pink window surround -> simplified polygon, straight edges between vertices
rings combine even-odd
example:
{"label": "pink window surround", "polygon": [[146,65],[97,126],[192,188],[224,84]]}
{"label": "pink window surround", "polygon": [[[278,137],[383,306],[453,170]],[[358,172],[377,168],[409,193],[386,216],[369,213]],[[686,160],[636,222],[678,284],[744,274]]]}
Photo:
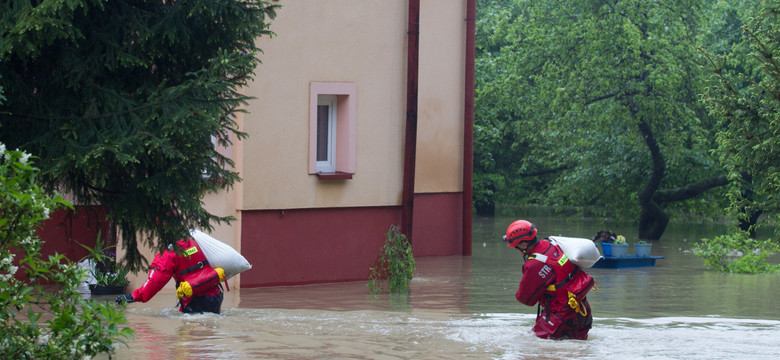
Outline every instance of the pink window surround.
{"label": "pink window surround", "polygon": [[[316,150],[317,146],[317,107],[319,95],[334,95],[337,99],[337,115],[335,157],[336,174],[354,174],[356,167],[356,83],[322,82],[311,82],[310,87],[310,131],[309,154],[309,174],[317,174]],[[330,174],[319,174],[321,178],[328,179]],[[341,175],[336,178],[343,179],[352,178]]]}

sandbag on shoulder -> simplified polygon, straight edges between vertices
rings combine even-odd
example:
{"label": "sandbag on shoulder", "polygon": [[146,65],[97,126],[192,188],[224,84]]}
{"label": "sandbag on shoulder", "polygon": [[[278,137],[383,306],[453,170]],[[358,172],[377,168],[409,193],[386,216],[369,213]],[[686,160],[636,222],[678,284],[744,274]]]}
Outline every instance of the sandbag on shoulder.
{"label": "sandbag on shoulder", "polygon": [[210,265],[214,268],[219,267],[223,269],[225,274],[225,278],[228,279],[238,274],[251,268],[251,264],[238,252],[230,246],[211,236],[196,229],[191,229],[190,234],[200,247],[204,253]]}
{"label": "sandbag on shoulder", "polygon": [[578,238],[555,236],[550,236],[548,239],[554,244],[559,245],[571,262],[582,268],[590,268],[602,257],[595,243],[591,240],[583,238]]}

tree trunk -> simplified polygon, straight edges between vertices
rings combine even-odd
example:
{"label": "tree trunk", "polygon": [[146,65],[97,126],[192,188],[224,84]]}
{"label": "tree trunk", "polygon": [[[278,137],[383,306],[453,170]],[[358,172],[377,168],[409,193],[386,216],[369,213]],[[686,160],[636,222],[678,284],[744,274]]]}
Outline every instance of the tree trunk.
{"label": "tree trunk", "polygon": [[665,164],[664,159],[651,128],[645,119],[639,118],[638,127],[650,152],[653,166],[651,174],[646,184],[639,194],[639,202],[642,209],[640,215],[638,234],[640,240],[659,240],[669,222],[669,217],[658,204],[652,199],[656,191],[657,191],[665,172]]}
{"label": "tree trunk", "polygon": [[751,238],[756,238],[756,233],[755,226],[763,213],[762,211],[748,211],[743,209],[744,214],[745,218],[739,218],[739,223],[738,225],[740,229],[747,232]]}
{"label": "tree trunk", "polygon": [[495,216],[495,186],[491,183],[486,186],[490,191],[490,195],[483,195],[479,198],[474,198],[473,202],[477,215],[484,216]]}
{"label": "tree trunk", "polygon": [[[763,212],[763,210],[752,208],[748,206],[744,206],[740,208],[741,217],[739,217],[739,223],[738,225],[741,230],[748,232],[751,238],[756,238],[755,223],[756,225]],[[742,190],[742,196],[746,201],[749,204],[753,203],[754,199],[754,195],[752,181],[752,174],[742,170],[741,175],[744,182]]]}
{"label": "tree trunk", "polygon": [[639,223],[638,234],[640,240],[658,240],[664,232],[669,220],[669,216],[653,200],[649,203],[642,206]]}
{"label": "tree trunk", "polygon": [[[697,196],[709,189],[725,185],[729,183],[728,177],[724,175],[708,178],[686,186],[674,189],[658,190],[665,173],[665,161],[651,128],[645,119],[639,118],[638,127],[650,152],[652,160],[652,172],[647,182],[639,194],[639,201],[641,208],[639,223],[638,234],[640,240],[659,240],[669,223],[669,217],[663,209],[662,205],[671,202],[686,200]],[[755,221],[753,218],[747,221]]]}
{"label": "tree trunk", "polygon": [[726,185],[730,182],[726,175],[720,175],[698,181],[694,183],[682,187],[671,189],[657,190],[653,196],[654,201],[659,204],[664,204],[674,202],[687,200],[698,196],[708,190],[717,187]]}
{"label": "tree trunk", "polygon": [[480,216],[495,216],[495,203],[493,202],[482,202],[478,204],[475,204],[475,210],[477,215]]}

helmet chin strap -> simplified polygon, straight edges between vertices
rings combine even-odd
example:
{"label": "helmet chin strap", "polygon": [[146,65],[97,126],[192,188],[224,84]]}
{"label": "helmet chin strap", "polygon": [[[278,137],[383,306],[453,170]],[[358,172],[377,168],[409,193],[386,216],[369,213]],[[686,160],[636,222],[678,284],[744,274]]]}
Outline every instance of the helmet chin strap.
{"label": "helmet chin strap", "polygon": [[523,250],[519,245],[514,248],[520,252],[521,252],[522,256],[524,262],[527,262],[529,255],[527,251],[528,247],[526,247],[526,250]]}
{"label": "helmet chin strap", "polygon": [[524,262],[527,262],[529,257],[529,255],[526,250],[519,249],[519,247],[518,246],[518,250],[520,250],[522,254],[522,258]]}
{"label": "helmet chin strap", "polygon": [[[519,244],[515,248],[519,250],[523,253],[523,257],[525,261],[530,254],[529,253],[539,242],[538,238],[534,238],[534,239],[527,241],[523,241],[528,244],[525,249],[526,250],[521,249]],[[524,242],[519,243],[521,244]]]}

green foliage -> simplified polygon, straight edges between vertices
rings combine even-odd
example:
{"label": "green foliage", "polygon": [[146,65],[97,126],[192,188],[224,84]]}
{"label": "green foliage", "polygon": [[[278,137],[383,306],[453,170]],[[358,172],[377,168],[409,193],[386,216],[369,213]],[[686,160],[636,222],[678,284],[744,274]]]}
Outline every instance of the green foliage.
{"label": "green foliage", "polygon": [[[746,218],[754,214],[766,214],[766,224],[780,219],[780,140],[780,35],[780,1],[760,1],[761,8],[743,28],[744,32],[740,42],[727,49],[709,49],[705,51],[712,74],[712,85],[703,97],[709,111],[721,120],[717,136],[718,146],[715,152],[736,184],[728,194],[732,212]],[[780,236],[780,226],[775,233]]]}
{"label": "green foliage", "polygon": [[[600,209],[600,215],[636,219],[640,214],[639,195],[646,187],[651,195],[657,190],[684,188],[703,179],[721,175],[725,172],[710,151],[714,146],[715,119],[708,114],[698,97],[705,88],[707,74],[701,67],[702,57],[695,52],[695,45],[712,43],[724,48],[740,37],[714,38],[712,33],[726,33],[742,20],[741,13],[735,11],[742,3],[686,1],[660,2],[637,0],[616,1],[491,0],[478,3],[476,76],[474,194],[476,203],[488,196],[504,196],[503,202],[519,201],[561,206]],[[682,200],[666,201],[661,210],[679,213],[695,211],[716,215],[725,204],[720,189]],[[658,153],[653,153],[647,143],[648,135],[659,144]],[[648,182],[656,170],[654,160],[663,165],[653,183]],[[648,132],[640,131],[640,125],[647,125]]]}
{"label": "green foliage", "polygon": [[72,359],[89,358],[100,353],[114,353],[113,343],[133,335],[133,329],[119,327],[125,320],[122,311],[112,304],[83,299],[78,289],[86,274],[77,266],[58,254],[44,259],[40,252],[42,242],[34,235],[40,223],[58,206],[71,206],[58,195],[51,197],[46,195],[36,183],[37,169],[32,166],[29,154],[19,151],[7,151],[6,146],[0,142],[0,335],[0,353],[7,359]]}
{"label": "green foliage", "polygon": [[386,279],[389,292],[395,294],[408,292],[408,283],[412,279],[415,266],[411,243],[407,239],[405,235],[401,233],[398,227],[393,224],[386,234],[386,241],[380,250],[380,254],[377,260],[369,269],[369,281],[367,285],[373,295],[382,292],[382,285]]}
{"label": "green foliage", "polygon": [[92,273],[98,285],[115,286],[123,286],[128,284],[127,276],[129,272],[129,269],[123,266],[119,265],[114,270],[110,270],[102,271],[103,270],[93,271]]}
{"label": "green foliage", "polygon": [[252,80],[260,51],[258,38],[272,35],[268,28],[278,6],[259,0],[125,1],[86,0],[0,1],[0,83],[7,101],[0,105],[0,140],[10,146],[40,155],[40,181],[49,189],[56,188],[73,195],[80,204],[101,204],[121,232],[127,264],[137,271],[144,261],[137,249],[141,242],[161,252],[193,227],[208,229],[233,218],[214,215],[203,208],[203,195],[232,187],[239,178],[230,159],[218,151],[214,144],[226,147],[248,135],[238,129],[236,119],[247,102],[253,99],[239,91]]}
{"label": "green foliage", "polygon": [[780,273],[780,264],[770,264],[767,260],[769,256],[780,251],[780,244],[770,240],[759,240],[751,238],[747,232],[741,231],[735,231],[734,233],[723,235],[710,239],[706,238],[697,243],[694,249],[696,255],[704,259],[706,266],[713,270],[723,272],[742,274],[771,273]]}
{"label": "green foliage", "polygon": [[95,279],[98,285],[119,286],[128,284],[127,276],[129,271],[127,267],[117,264],[115,251],[111,251],[116,245],[105,246],[101,237],[101,232],[98,231],[95,247],[91,247],[83,244],[79,244],[83,247],[90,253],[81,260],[90,260],[91,266],[90,273]]}
{"label": "green foliage", "polygon": [[128,282],[127,277],[129,270],[127,267],[117,263],[116,256],[116,252],[112,251],[117,245],[111,245],[105,246],[101,237],[101,232],[98,230],[95,247],[91,247],[83,244],[79,244],[88,251],[88,255],[81,260],[89,260],[91,267],[89,271],[96,281],[97,285],[116,286],[125,286]]}

